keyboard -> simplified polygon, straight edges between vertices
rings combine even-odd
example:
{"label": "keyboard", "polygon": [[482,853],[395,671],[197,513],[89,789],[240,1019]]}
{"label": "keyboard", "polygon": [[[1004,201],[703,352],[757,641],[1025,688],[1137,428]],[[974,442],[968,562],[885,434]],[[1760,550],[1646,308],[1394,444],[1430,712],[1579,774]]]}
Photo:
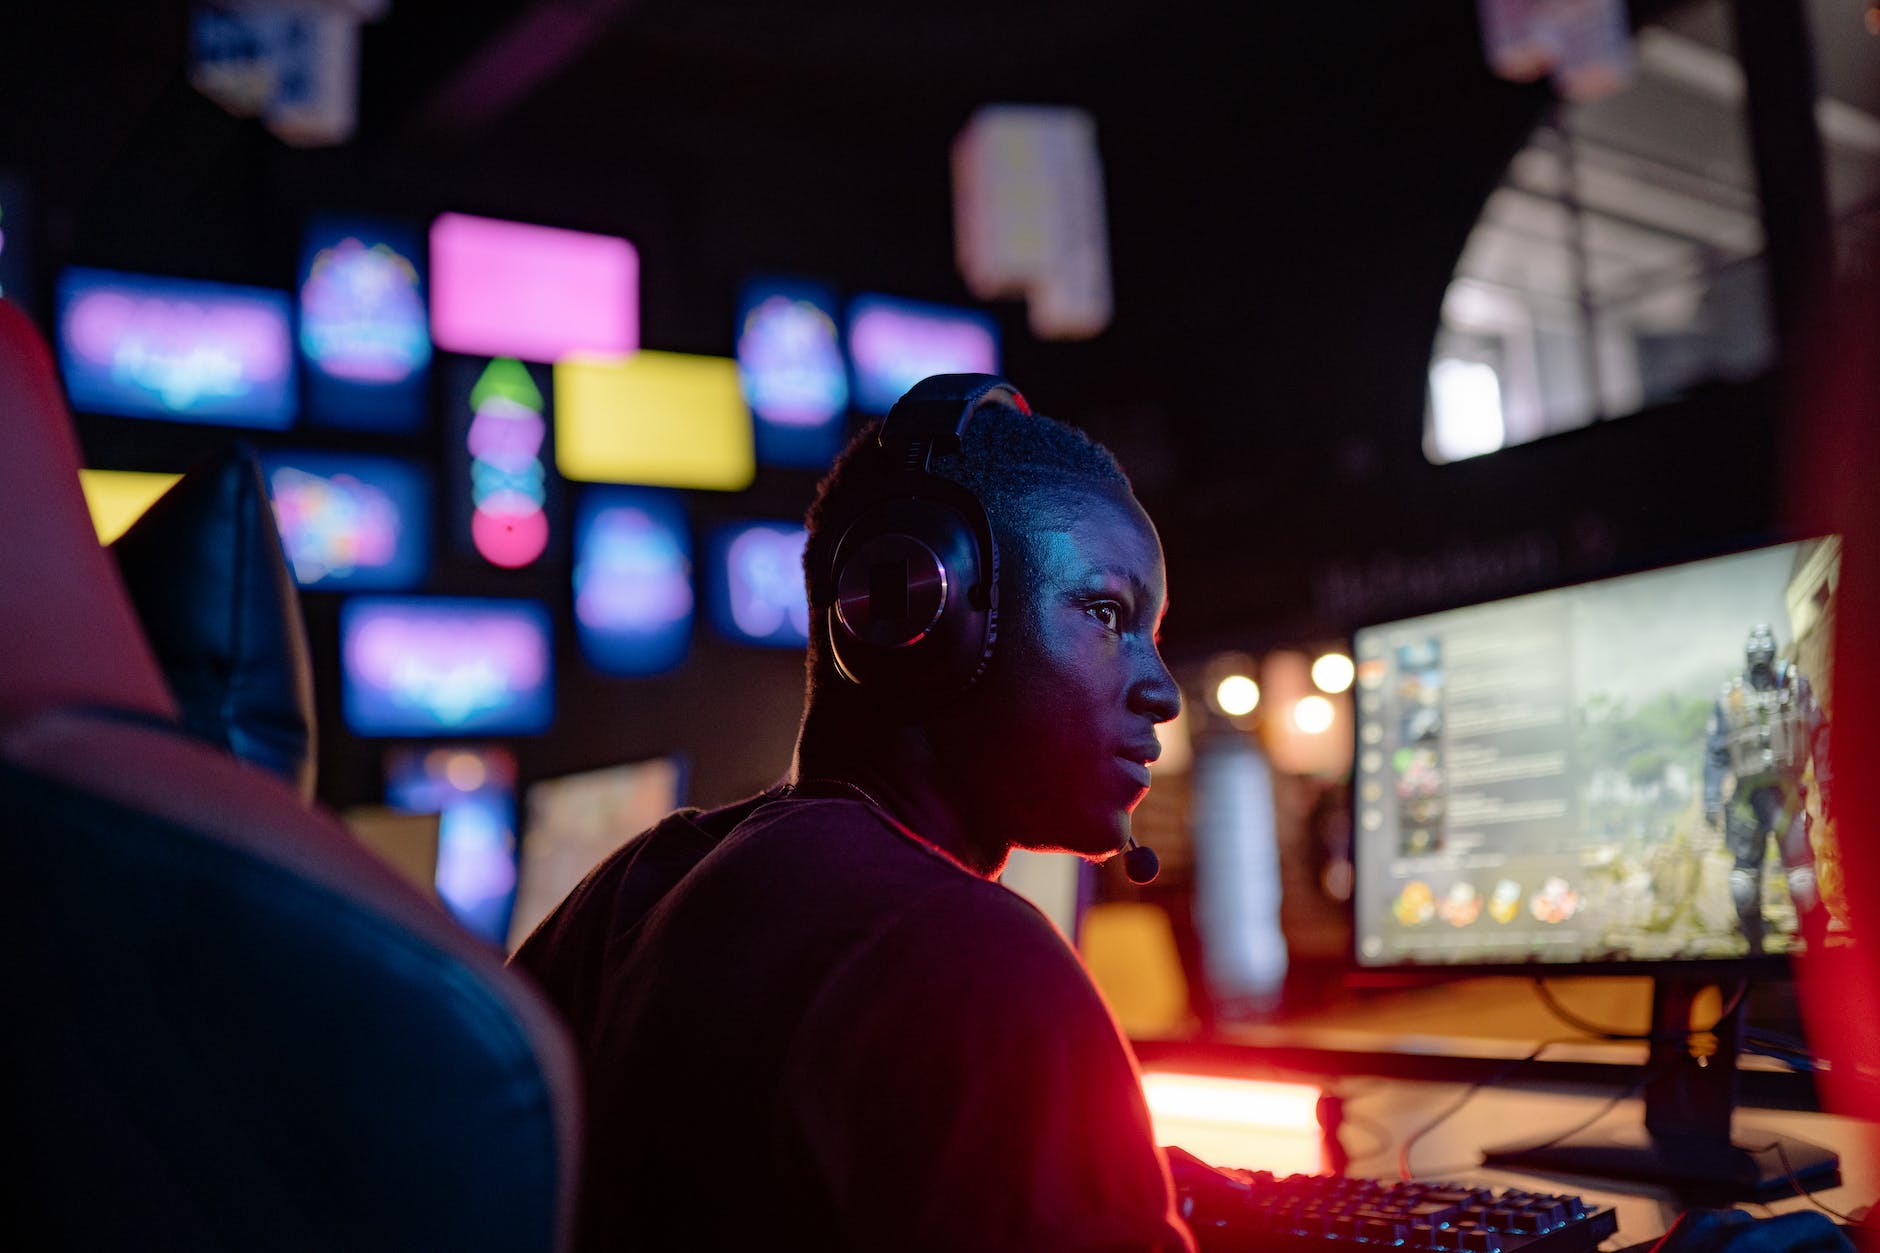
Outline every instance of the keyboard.
{"label": "keyboard", "polygon": [[1169,1149],[1180,1205],[1203,1253],[1238,1253],[1242,1249],[1269,1253],[1338,1253],[1342,1248],[1357,1253],[1366,1246],[1473,1253],[1591,1253],[1618,1228],[1614,1209],[1585,1205],[1578,1196],[1437,1182],[1401,1182],[1332,1175],[1275,1176],[1269,1173],[1207,1166],[1179,1149]]}

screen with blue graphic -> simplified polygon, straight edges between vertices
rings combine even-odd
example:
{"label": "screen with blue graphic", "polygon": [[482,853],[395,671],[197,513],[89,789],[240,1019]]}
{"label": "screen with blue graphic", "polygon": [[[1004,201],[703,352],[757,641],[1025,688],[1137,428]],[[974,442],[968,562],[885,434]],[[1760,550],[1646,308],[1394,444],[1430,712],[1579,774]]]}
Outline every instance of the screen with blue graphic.
{"label": "screen with blue graphic", "polygon": [[848,344],[853,369],[855,406],[868,413],[885,414],[913,384],[930,375],[945,373],[1000,373],[999,337],[996,324],[989,315],[972,309],[928,303],[865,293],[854,298],[849,307]]}
{"label": "screen with blue graphic", "polygon": [[546,730],[553,721],[554,705],[551,617],[541,602],[508,599],[355,596],[340,606],[341,709],[347,726],[362,736],[432,736],[444,734],[534,734]]}
{"label": "screen with blue graphic", "polygon": [[73,267],[63,271],[58,283],[57,346],[70,403],[79,411],[277,430],[291,426],[298,413],[297,379],[291,332],[292,308],[288,293],[261,288]]}
{"label": "screen with blue graphic", "polygon": [[763,278],[745,284],[739,303],[736,350],[742,388],[753,416],[757,458],[766,464],[810,468],[828,467],[844,442],[849,398],[848,376],[836,313],[835,291],[817,283]]}
{"label": "screen with blue graphic", "polygon": [[415,587],[426,577],[430,561],[431,490],[428,473],[415,464],[388,457],[349,453],[267,450],[259,454],[284,548],[299,585],[306,589],[399,590]]}
{"label": "screen with blue graphic", "polygon": [[338,427],[404,433],[420,430],[428,411],[428,377],[432,353],[427,308],[423,234],[417,226],[378,220],[322,216],[310,220],[305,233],[299,274],[299,345],[305,363],[307,416],[311,422]]}
{"label": "screen with blue graphic", "polygon": [[393,749],[386,754],[386,803],[407,813],[434,813],[440,815],[435,889],[450,912],[469,930],[492,945],[504,946],[516,895],[518,855],[517,844],[518,809],[515,756],[501,747],[452,745]]}
{"label": "screen with blue graphic", "polygon": [[720,634],[739,643],[798,648],[808,644],[809,611],[802,562],[807,533],[801,525],[787,522],[753,521],[722,525],[711,532],[706,549],[710,621]]}
{"label": "screen with blue graphic", "polygon": [[683,660],[689,647],[695,604],[691,538],[683,500],[677,492],[646,488],[595,486],[582,492],[575,523],[573,585],[576,632],[584,656],[596,670],[618,675],[649,675],[671,670]]}

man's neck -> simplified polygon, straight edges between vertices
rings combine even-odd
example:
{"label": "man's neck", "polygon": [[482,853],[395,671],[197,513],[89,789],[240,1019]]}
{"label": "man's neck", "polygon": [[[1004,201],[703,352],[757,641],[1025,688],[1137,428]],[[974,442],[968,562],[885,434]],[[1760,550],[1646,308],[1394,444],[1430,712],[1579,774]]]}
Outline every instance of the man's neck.
{"label": "man's neck", "polygon": [[865,726],[811,709],[799,737],[790,778],[800,786],[824,780],[848,785],[906,828],[982,877],[996,878],[1003,868],[1010,846],[982,835],[984,824],[974,822],[962,811],[956,791],[948,786],[947,775],[923,729],[913,726],[885,726],[872,721]]}

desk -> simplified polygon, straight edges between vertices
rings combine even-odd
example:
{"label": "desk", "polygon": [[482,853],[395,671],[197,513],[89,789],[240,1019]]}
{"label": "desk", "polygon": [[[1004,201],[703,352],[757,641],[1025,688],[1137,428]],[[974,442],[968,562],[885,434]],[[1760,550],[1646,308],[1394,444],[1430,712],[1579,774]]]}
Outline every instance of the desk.
{"label": "desk", "polygon": [[[1620,1249],[1662,1235],[1684,1207],[1669,1188],[1552,1175],[1542,1176],[1479,1167],[1480,1149],[1515,1142],[1538,1142],[1581,1125],[1629,1082],[1622,1072],[1611,1087],[1536,1085],[1483,1087],[1449,1119],[1417,1141],[1409,1163],[1416,1177],[1575,1194],[1618,1212],[1619,1231],[1608,1247]],[[1341,1135],[1352,1176],[1396,1178],[1398,1144],[1467,1093],[1469,1084],[1345,1074],[1331,1078],[1265,1070],[1250,1053],[1237,1074],[1317,1084],[1344,1097],[1346,1122]],[[1738,1124],[1806,1139],[1840,1153],[1843,1184],[1816,1194],[1821,1203],[1844,1213],[1880,1199],[1880,1164],[1873,1151],[1873,1129],[1822,1113],[1749,1108],[1739,1111]],[[1163,1139],[1218,1165],[1268,1169],[1262,1158],[1282,1142],[1259,1130],[1237,1130],[1196,1122],[1192,1127],[1157,1123]],[[1590,1126],[1594,1129],[1642,1125],[1642,1101],[1621,1100]],[[1793,1197],[1742,1206],[1754,1214],[1810,1208],[1806,1198]],[[1153,1069],[1180,1070],[1179,1055],[1151,1049],[1144,1063]]]}

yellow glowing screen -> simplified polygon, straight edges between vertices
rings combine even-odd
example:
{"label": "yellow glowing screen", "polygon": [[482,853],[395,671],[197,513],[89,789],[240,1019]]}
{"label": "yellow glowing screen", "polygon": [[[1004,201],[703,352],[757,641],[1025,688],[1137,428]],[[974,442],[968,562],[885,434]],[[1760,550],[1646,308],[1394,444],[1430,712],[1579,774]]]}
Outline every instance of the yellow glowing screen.
{"label": "yellow glowing screen", "polygon": [[117,538],[180,478],[180,474],[81,469],[79,473],[83,492],[101,544],[108,545]]}
{"label": "yellow glowing screen", "polygon": [[737,491],[750,485],[756,469],[751,416],[743,396],[736,362],[732,359],[644,350],[624,357],[573,356],[554,365],[555,451],[559,472],[573,480]]}

